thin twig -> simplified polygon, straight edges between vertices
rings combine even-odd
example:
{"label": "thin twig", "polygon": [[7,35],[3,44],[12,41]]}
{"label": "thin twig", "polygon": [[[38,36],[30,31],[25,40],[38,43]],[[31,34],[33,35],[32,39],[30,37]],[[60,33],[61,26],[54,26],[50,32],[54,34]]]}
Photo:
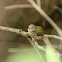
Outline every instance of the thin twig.
{"label": "thin twig", "polygon": [[22,29],[18,29],[6,27],[0,26],[0,30],[6,31],[13,32],[20,35],[27,37],[28,36],[28,32],[22,31]]}
{"label": "thin twig", "polygon": [[41,0],[37,0],[37,4],[41,9]]}
{"label": "thin twig", "polygon": [[48,37],[43,37],[43,40],[46,45],[51,46],[52,46],[52,45],[49,40]]}
{"label": "thin twig", "polygon": [[[41,46],[36,42],[38,41],[33,40],[35,41],[30,40],[30,43],[32,43],[33,47],[35,43],[35,47],[36,47],[41,50],[45,51],[45,48]],[[28,38],[28,40],[29,40],[29,39]],[[34,42],[34,43],[33,44],[33,42]]]}
{"label": "thin twig", "polygon": [[[44,34],[44,37],[54,38],[59,40],[62,41],[62,37],[61,37],[54,35],[48,35]],[[59,46],[61,50],[61,45],[59,45]],[[59,43],[62,44],[62,42]]]}
{"label": "thin twig", "polygon": [[28,4],[15,4],[17,5],[6,6],[5,8],[6,10],[11,9],[22,8],[33,8],[32,5]]}
{"label": "thin twig", "polygon": [[62,31],[55,23],[43,10],[32,0],[28,0],[37,11],[49,22],[57,32],[59,35],[60,36],[62,37]]}
{"label": "thin twig", "polygon": [[62,37],[61,37],[54,35],[50,35],[44,34],[44,37],[54,38],[62,41]]}
{"label": "thin twig", "polygon": [[56,6],[54,6],[54,8],[59,10],[60,12],[61,13],[62,13],[62,9],[60,7]]}

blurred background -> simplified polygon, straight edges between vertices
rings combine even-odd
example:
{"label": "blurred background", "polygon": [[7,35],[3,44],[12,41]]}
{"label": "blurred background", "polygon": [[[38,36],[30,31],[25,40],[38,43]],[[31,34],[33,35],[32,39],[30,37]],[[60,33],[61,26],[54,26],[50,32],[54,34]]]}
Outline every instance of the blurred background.
{"label": "blurred background", "polygon": [[[49,23],[35,10],[27,0],[0,0],[0,26],[4,26],[14,28],[21,29],[25,31],[26,31],[28,25],[32,23],[36,25],[42,26],[44,30],[45,35],[46,34],[50,34],[59,35],[57,33]],[[0,30],[0,60],[4,60],[11,54],[13,53],[9,50],[12,48],[16,48],[21,47],[22,50],[24,47],[24,49],[31,48],[32,48],[31,44],[29,43],[25,37],[18,35],[14,33],[4,31]],[[62,30],[62,0],[41,0],[41,7],[54,21]],[[50,39],[51,43],[55,46],[60,53],[62,52],[62,42],[58,40],[54,39]],[[21,8],[17,7],[19,8],[7,8],[7,6],[14,5],[19,5],[17,4],[22,5],[22,7]],[[39,44],[43,46],[44,46],[44,43],[39,41]],[[26,3],[27,7],[24,6],[24,8],[23,5],[25,5]]]}

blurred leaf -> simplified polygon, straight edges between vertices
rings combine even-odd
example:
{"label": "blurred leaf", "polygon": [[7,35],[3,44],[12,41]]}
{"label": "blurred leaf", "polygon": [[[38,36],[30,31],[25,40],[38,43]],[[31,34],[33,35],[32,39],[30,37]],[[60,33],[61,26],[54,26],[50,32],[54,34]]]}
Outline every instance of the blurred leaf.
{"label": "blurred leaf", "polygon": [[61,60],[57,53],[55,49],[49,46],[47,46],[46,49],[45,54],[46,52],[46,58],[47,62],[61,62]]}
{"label": "blurred leaf", "polygon": [[[11,55],[10,56],[7,60],[6,62],[44,62],[45,58],[44,61],[42,56],[41,59],[37,53],[36,53],[34,49],[30,49],[32,50],[28,49],[30,50],[26,49],[25,50],[23,49],[21,50],[18,51],[20,52],[17,52]],[[43,52],[42,54],[44,54]]]}
{"label": "blurred leaf", "polygon": [[0,60],[0,62],[5,62],[5,60]]}
{"label": "blurred leaf", "polygon": [[46,46],[46,49],[44,53],[44,51],[40,51],[41,57],[37,54],[33,48],[31,49],[21,49],[20,47],[19,51],[9,56],[7,60],[5,61],[8,62],[61,62],[60,57],[55,53],[57,53],[55,49],[49,46]]}

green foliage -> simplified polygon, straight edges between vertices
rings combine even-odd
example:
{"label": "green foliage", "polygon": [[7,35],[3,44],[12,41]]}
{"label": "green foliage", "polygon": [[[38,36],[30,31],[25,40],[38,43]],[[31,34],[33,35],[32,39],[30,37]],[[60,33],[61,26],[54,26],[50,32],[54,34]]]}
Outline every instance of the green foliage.
{"label": "green foliage", "polygon": [[6,62],[41,62],[41,59],[40,61],[39,57],[33,49],[29,50],[21,50],[20,52],[16,53],[15,53],[8,58]]}
{"label": "green foliage", "polygon": [[0,62],[5,62],[5,60],[0,60]]}
{"label": "green foliage", "polygon": [[60,58],[58,54],[55,49],[49,46],[47,46],[46,49],[45,53],[46,59],[47,62],[61,62]]}
{"label": "green foliage", "polygon": [[61,59],[60,58],[56,53],[55,49],[51,48],[53,47],[47,46],[46,47],[45,53],[44,51],[40,51],[41,55],[41,59],[39,56],[35,51],[36,50],[32,49],[28,50],[29,49],[23,50],[24,49],[18,51],[21,51],[16,53],[15,53],[9,57],[6,61],[7,62],[61,62]]}

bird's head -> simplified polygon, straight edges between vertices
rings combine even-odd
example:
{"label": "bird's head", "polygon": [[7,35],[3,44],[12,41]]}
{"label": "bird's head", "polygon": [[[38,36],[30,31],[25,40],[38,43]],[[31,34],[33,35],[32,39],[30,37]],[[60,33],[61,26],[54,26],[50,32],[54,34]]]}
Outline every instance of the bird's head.
{"label": "bird's head", "polygon": [[36,26],[34,24],[30,24],[28,27],[28,32],[36,32]]}

